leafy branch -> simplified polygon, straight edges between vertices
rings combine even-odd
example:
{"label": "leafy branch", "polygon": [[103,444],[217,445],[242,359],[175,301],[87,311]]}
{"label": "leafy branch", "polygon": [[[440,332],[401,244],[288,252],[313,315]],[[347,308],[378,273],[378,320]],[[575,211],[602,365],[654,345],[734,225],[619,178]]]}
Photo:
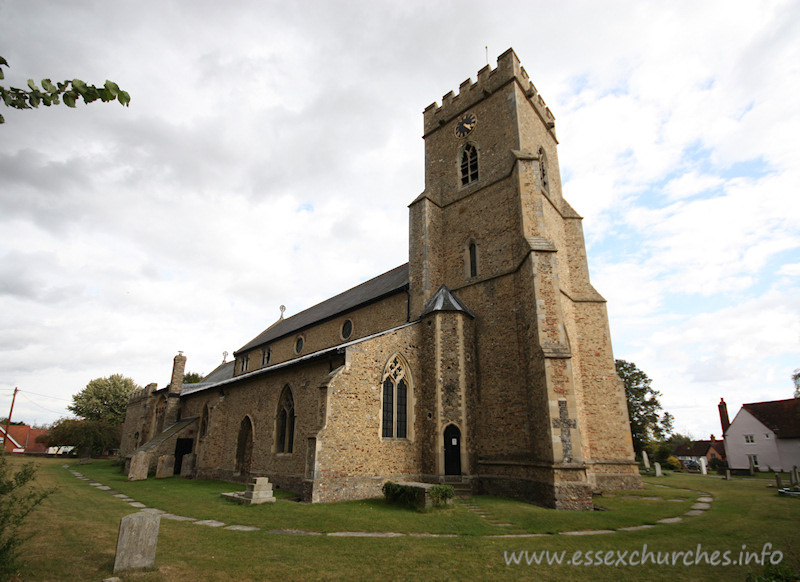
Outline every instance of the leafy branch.
{"label": "leafy branch", "polygon": [[[41,90],[33,80],[29,79],[27,83],[28,89],[0,86],[0,96],[4,105],[16,109],[27,109],[38,108],[40,104],[46,106],[57,105],[62,102],[69,107],[75,108],[77,103],[81,98],[87,104],[99,99],[103,102],[118,100],[121,105],[128,106],[130,99],[130,95],[115,83],[108,80],[100,87],[90,85],[79,79],[66,80],[62,82],[53,83],[50,79],[41,79]],[[0,79],[5,79],[2,66],[9,67],[8,62],[0,55]],[[0,125],[6,121],[0,114]]]}

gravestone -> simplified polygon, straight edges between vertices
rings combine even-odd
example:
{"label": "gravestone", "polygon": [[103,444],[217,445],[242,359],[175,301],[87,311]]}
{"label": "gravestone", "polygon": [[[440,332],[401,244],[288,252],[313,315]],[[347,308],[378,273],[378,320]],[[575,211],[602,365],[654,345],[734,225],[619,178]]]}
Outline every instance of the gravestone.
{"label": "gravestone", "polygon": [[132,456],[130,463],[130,467],[128,473],[128,481],[134,481],[143,480],[147,479],[150,459],[148,452],[139,452]]}
{"label": "gravestone", "polygon": [[273,494],[273,487],[268,478],[264,477],[258,477],[249,482],[246,487],[246,491],[242,492],[222,493],[221,496],[235,501],[242,504],[249,505],[275,502],[276,500]]}
{"label": "gravestone", "polygon": [[703,475],[707,475],[707,459],[704,457],[700,457],[700,466],[701,474]]}
{"label": "gravestone", "polygon": [[778,490],[782,490],[783,488],[781,476],[777,471],[774,475],[775,475],[776,482],[776,486]]}
{"label": "gravestone", "polygon": [[654,463],[655,471],[655,476],[657,477],[661,477],[663,476],[662,472],[661,465],[658,461]]}
{"label": "gravestone", "polygon": [[642,458],[645,469],[649,471],[651,467],[649,457],[647,451],[642,451]]}
{"label": "gravestone", "polygon": [[194,468],[196,460],[196,454],[192,453],[188,453],[183,455],[181,464],[180,477],[189,479],[193,478],[194,472]]}
{"label": "gravestone", "polygon": [[726,469],[725,472],[725,480],[731,480],[731,473],[730,469]]}
{"label": "gravestone", "polygon": [[755,472],[755,463],[754,456],[750,455],[748,456],[749,464],[749,472],[751,476],[753,476]]}
{"label": "gravestone", "polygon": [[121,521],[114,565],[114,573],[135,569],[150,568],[154,566],[157,542],[160,522],[160,515],[140,512],[124,516]]}
{"label": "gravestone", "polygon": [[175,455],[163,455],[158,458],[158,460],[155,478],[158,479],[171,477],[174,475]]}
{"label": "gravestone", "polygon": [[794,466],[791,472],[790,477],[791,485],[794,486],[800,484],[800,476],[798,473],[798,467]]}

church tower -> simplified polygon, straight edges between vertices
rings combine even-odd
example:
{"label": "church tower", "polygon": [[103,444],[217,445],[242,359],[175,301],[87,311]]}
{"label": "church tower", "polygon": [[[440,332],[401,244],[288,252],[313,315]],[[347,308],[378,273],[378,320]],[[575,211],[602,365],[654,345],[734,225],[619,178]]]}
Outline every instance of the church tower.
{"label": "church tower", "polygon": [[445,406],[436,407],[437,422],[431,426],[432,449],[429,472],[446,475],[447,447],[459,436],[461,474],[470,479],[476,491],[517,496],[557,508],[590,509],[592,489],[637,488],[641,482],[634,459],[624,389],[615,371],[605,301],[590,284],[581,219],[562,196],[554,118],[511,49],[499,57],[497,68],[483,67],[475,83],[466,79],[456,95],[451,92],[424,110],[425,190],[410,206],[410,315],[437,330],[424,345],[432,360],[427,389],[431,401],[448,402],[447,374],[454,376],[460,419],[449,421]]}

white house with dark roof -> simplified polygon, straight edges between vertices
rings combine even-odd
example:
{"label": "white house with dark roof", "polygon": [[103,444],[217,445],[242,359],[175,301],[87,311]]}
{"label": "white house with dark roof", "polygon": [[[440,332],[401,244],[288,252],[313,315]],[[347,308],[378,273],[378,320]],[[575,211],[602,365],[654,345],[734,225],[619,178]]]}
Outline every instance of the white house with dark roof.
{"label": "white house with dark roof", "polygon": [[[725,448],[729,467],[733,470],[749,470],[750,466],[759,471],[789,471],[795,466],[800,467],[800,397],[792,399],[744,404],[724,433]],[[724,427],[727,420],[727,414],[721,418]]]}

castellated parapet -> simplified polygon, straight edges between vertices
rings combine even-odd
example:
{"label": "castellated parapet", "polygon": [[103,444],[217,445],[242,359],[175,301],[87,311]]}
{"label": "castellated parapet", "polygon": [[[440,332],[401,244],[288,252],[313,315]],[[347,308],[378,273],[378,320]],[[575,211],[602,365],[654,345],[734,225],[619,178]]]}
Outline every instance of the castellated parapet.
{"label": "castellated parapet", "polygon": [[441,107],[435,102],[424,109],[424,135],[427,135],[499,89],[507,83],[515,79],[551,134],[555,139],[555,118],[531,81],[512,48],[497,58],[497,67],[493,70],[489,64],[480,70],[475,83],[469,78],[460,84],[457,96],[451,91],[443,96]]}

